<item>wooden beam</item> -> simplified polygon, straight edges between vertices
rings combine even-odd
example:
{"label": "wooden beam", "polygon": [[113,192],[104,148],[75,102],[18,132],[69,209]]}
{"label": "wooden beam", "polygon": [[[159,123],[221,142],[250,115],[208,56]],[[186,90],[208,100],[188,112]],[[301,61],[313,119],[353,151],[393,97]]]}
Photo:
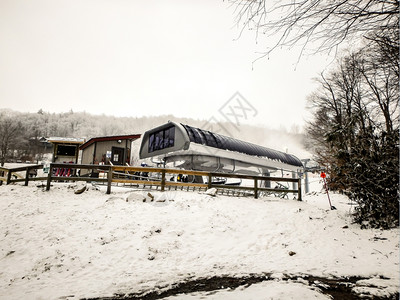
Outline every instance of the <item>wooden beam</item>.
{"label": "wooden beam", "polygon": [[164,168],[161,173],[162,174],[161,177],[161,191],[164,191],[166,182],[165,179],[165,174],[166,170]]}
{"label": "wooden beam", "polygon": [[47,180],[46,189],[48,192],[50,189],[51,183],[53,170],[53,166],[52,165],[54,164],[50,164],[50,166]]}
{"label": "wooden beam", "polygon": [[166,184],[166,186],[183,186],[200,187],[198,188],[202,187],[207,188],[208,186],[207,184],[195,183],[178,182],[173,182],[167,181]]}
{"label": "wooden beam", "polygon": [[301,178],[298,178],[298,201],[302,201],[302,191],[301,182]]}
{"label": "wooden beam", "polygon": [[[25,181],[25,185],[30,180],[34,181],[43,180],[47,180],[46,190],[50,190],[51,180],[71,181],[102,182],[107,182],[107,194],[111,193],[111,183],[120,183],[161,186],[161,191],[165,191],[165,187],[176,187],[199,188],[209,188],[213,187],[228,191],[233,190],[254,192],[254,197],[258,198],[260,192],[283,193],[298,193],[298,201],[302,201],[301,178],[283,178],[264,176],[256,176],[236,174],[230,174],[210,172],[159,168],[118,166],[102,165],[74,164],[58,163],[52,163],[50,166],[48,177],[41,177],[29,178],[29,170],[43,168],[43,165],[37,165],[8,169],[4,167],[0,169],[8,172],[6,178],[2,179],[8,183],[15,182],[20,182]],[[77,177],[78,176],[66,177],[65,176],[57,177],[53,176],[53,170],[56,168],[83,169],[107,171],[107,178]],[[135,172],[161,173],[161,180],[149,180],[123,179],[113,178],[114,171]],[[182,174],[204,176],[208,177],[208,184],[201,183],[166,181],[166,174]],[[212,177],[222,177],[248,179],[254,180],[254,186],[244,186],[212,184]],[[279,182],[295,182],[299,185],[297,189],[273,188],[263,188],[258,186],[260,180],[267,180]],[[16,171],[26,171],[26,176],[22,179],[11,179],[11,174]]]}
{"label": "wooden beam", "polygon": [[112,175],[112,166],[109,166],[107,176],[107,190],[106,194],[110,194],[111,192]]}
{"label": "wooden beam", "polygon": [[258,197],[258,179],[256,178],[254,178],[254,198],[257,199]]}

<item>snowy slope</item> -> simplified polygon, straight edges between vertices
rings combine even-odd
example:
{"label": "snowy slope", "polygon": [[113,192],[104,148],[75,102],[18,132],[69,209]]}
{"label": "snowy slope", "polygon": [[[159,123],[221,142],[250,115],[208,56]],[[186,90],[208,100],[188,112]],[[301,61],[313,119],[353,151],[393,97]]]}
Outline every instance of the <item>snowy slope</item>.
{"label": "snowy slope", "polygon": [[[234,292],[225,290],[219,292],[218,299],[232,299],[234,294],[239,299],[255,299],[261,294],[279,298],[289,298],[301,295],[305,298],[315,297],[326,300],[326,295],[297,283],[279,281],[279,274],[306,274],[324,277],[359,276],[371,278],[365,284],[373,282],[379,287],[375,289],[368,287],[357,292],[372,292],[379,295],[397,292],[399,285],[399,230],[363,230],[351,223],[349,199],[341,195],[331,195],[332,203],[339,209],[331,211],[325,194],[317,193],[305,196],[303,202],[276,198],[236,198],[219,195],[215,197],[196,192],[151,192],[156,201],[151,202],[147,192],[123,188],[113,188],[113,194],[106,196],[104,189],[98,190],[92,187],[82,194],[76,195],[72,184],[55,183],[49,192],[35,186],[9,185],[0,187],[0,299],[62,299],[103,296],[111,296],[116,293],[136,293],[149,291],[189,279],[225,275],[238,276],[267,273],[277,274],[277,280],[239,289]],[[205,296],[198,294],[184,296],[188,299]]]}

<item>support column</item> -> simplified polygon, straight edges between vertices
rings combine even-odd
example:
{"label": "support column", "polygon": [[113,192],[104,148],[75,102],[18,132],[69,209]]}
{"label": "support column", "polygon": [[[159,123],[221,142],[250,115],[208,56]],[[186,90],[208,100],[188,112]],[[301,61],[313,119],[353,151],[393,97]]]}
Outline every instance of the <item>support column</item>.
{"label": "support column", "polygon": [[254,178],[254,196],[256,200],[258,197],[258,179],[256,178]]}
{"label": "support column", "polygon": [[106,194],[110,194],[111,192],[111,186],[113,173],[112,171],[112,167],[111,165],[108,169],[107,180],[108,178],[107,183],[107,189]]}
{"label": "support column", "polygon": [[27,167],[26,169],[25,180],[24,185],[27,186],[28,186],[29,176],[30,169]]}
{"label": "support column", "polygon": [[309,184],[308,173],[306,169],[304,173],[305,175],[305,193],[308,194],[309,192]]}
{"label": "support column", "polygon": [[161,176],[162,174],[161,181],[161,191],[164,191],[165,189],[165,177],[166,171],[164,168],[161,173],[162,173]]}
{"label": "support column", "polygon": [[12,173],[11,169],[8,169],[7,178],[6,185],[7,183],[7,185],[11,183],[11,177]]}
{"label": "support column", "polygon": [[53,164],[50,164],[48,176],[47,181],[46,189],[47,191],[51,189],[50,188],[52,178],[53,168]]}
{"label": "support column", "polygon": [[[293,190],[297,190],[297,187],[298,183],[297,182],[293,182],[292,184]],[[292,171],[292,178],[295,179],[297,178],[296,173],[297,172]]]}
{"label": "support column", "polygon": [[[271,181],[267,180],[263,182],[265,183],[264,186],[264,187],[269,188],[271,188]],[[270,177],[270,173],[267,169],[265,172],[264,170],[263,176]]]}

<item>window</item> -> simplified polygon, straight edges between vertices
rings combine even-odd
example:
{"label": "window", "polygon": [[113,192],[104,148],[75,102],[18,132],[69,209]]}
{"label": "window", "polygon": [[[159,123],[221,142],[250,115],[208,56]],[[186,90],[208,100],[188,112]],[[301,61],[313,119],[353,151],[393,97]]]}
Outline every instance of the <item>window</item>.
{"label": "window", "polygon": [[171,127],[164,130],[164,141],[163,148],[167,148],[175,146],[174,145],[175,127]]}
{"label": "window", "polygon": [[154,151],[154,134],[151,134],[149,138],[149,148],[148,152],[150,153]]}
{"label": "window", "polygon": [[150,134],[149,138],[149,142],[148,151],[149,153],[167,148],[173,147],[174,145],[175,131],[175,127],[173,126],[168,128],[167,128]]}
{"label": "window", "polygon": [[77,146],[73,145],[57,145],[57,150],[56,155],[59,156],[75,156],[76,154],[76,152]]}

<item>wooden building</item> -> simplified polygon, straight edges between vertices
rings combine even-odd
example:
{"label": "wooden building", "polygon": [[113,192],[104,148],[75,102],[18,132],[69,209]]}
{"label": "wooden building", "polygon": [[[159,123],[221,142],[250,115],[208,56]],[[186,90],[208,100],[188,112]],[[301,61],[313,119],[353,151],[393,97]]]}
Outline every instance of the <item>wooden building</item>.
{"label": "wooden building", "polygon": [[57,163],[78,163],[79,146],[84,143],[84,139],[78,138],[56,137],[50,137],[46,140],[53,144],[53,157],[52,162]]}
{"label": "wooden building", "polygon": [[103,164],[124,165],[130,162],[131,149],[133,141],[140,138],[141,134],[134,134],[130,135],[124,135],[112,136],[96,137],[92,138],[85,143],[80,146],[80,150],[82,151],[81,160],[81,164]]}

